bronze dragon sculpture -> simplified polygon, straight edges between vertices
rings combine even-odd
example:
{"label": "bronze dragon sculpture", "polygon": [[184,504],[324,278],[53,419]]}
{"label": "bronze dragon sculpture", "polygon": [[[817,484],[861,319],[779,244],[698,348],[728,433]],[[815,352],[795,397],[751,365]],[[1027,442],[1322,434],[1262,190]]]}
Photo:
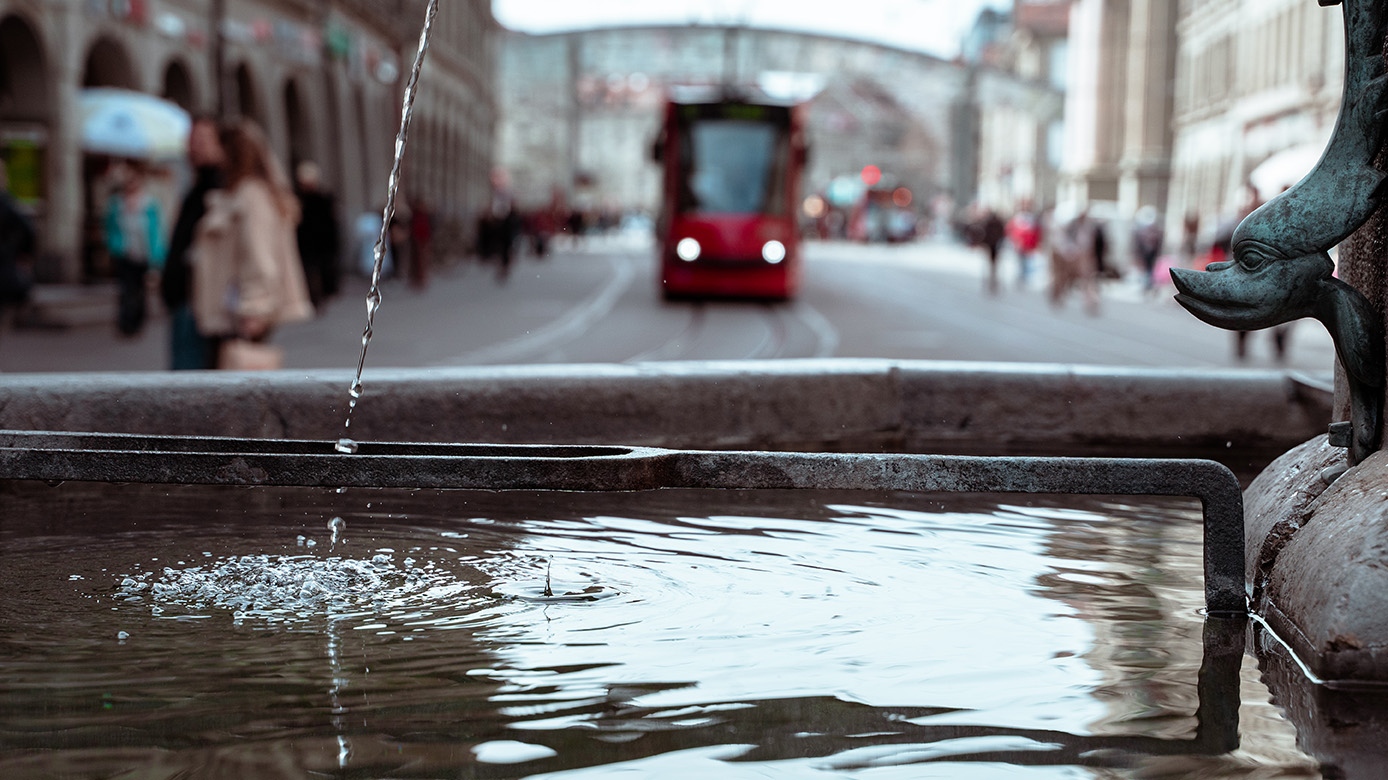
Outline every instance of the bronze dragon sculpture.
{"label": "bronze dragon sculpture", "polygon": [[1231,260],[1209,265],[1204,272],[1187,269],[1172,270],[1178,302],[1202,321],[1231,330],[1257,330],[1309,316],[1321,321],[1329,331],[1348,379],[1351,398],[1350,465],[1356,464],[1379,448],[1384,404],[1385,362],[1382,318],[1365,296],[1336,277],[1328,251],[1360,228],[1388,196],[1388,175],[1373,165],[1388,132],[1388,67],[1383,56],[1388,8],[1384,0],[1318,0],[1321,6],[1342,4],[1346,31],[1346,70],[1342,105],[1333,133],[1317,165],[1299,182],[1248,215],[1233,232]]}

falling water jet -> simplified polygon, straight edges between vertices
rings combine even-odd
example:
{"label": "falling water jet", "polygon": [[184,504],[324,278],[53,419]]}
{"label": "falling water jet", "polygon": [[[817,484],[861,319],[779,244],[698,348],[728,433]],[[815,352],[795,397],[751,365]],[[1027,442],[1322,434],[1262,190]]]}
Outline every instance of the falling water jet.
{"label": "falling water jet", "polygon": [[375,316],[381,302],[380,283],[389,228],[394,215],[402,162],[410,125],[418,81],[431,36],[433,22],[438,8],[438,0],[429,0],[424,23],[420,35],[417,53],[404,92],[399,130],[396,138],[393,162],[389,178],[381,231],[373,250],[374,261],[369,292],[366,299],[367,316],[355,378],[349,388],[350,399],[344,426],[344,435],[335,445],[336,451],[347,454],[357,453],[358,445],[349,435],[352,417],[362,393],[362,376],[368,347],[373,333]]}

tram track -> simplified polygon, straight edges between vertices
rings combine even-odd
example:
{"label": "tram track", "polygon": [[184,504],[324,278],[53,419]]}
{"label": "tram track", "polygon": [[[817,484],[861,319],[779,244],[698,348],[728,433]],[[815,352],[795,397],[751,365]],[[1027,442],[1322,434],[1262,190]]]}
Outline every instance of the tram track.
{"label": "tram track", "polygon": [[[768,360],[833,356],[840,340],[836,326],[805,301],[752,303],[696,300],[687,303],[659,305],[653,312],[636,293],[644,276],[641,257],[615,253],[608,256],[604,281],[558,315],[510,338],[456,355],[433,365],[523,364],[533,362],[568,362],[578,355],[579,362],[618,362],[626,364],[688,360]],[[575,345],[587,343],[588,347],[575,349]],[[623,355],[622,344],[630,351]]]}
{"label": "tram track", "polygon": [[690,305],[690,313],[683,326],[676,334],[654,347],[636,354],[623,360],[624,363],[636,363],[678,360],[686,356],[692,344],[696,343],[704,327],[707,315],[707,305],[701,301]]}
{"label": "tram track", "polygon": [[[625,358],[623,363],[635,363],[689,359],[750,360],[766,360],[833,356],[838,344],[838,333],[832,324],[810,305],[802,303],[756,303],[757,317],[749,319],[744,327],[751,327],[753,321],[761,331],[760,338],[736,352],[720,351],[710,326],[722,312],[745,311],[742,304],[725,304],[697,301],[688,304],[688,313],[682,328],[658,345]],[[793,330],[808,334],[808,339],[793,339]],[[808,350],[803,344],[807,340],[813,343]]]}
{"label": "tram track", "polygon": [[766,330],[765,337],[746,357],[746,359],[775,359],[788,357],[787,353],[789,346],[788,329],[779,309],[768,304],[761,305],[763,316],[761,320]]}

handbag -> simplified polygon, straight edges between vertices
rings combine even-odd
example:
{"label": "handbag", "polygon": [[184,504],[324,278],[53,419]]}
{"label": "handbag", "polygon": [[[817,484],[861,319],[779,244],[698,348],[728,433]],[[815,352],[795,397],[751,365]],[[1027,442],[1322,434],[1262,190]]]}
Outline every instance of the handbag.
{"label": "handbag", "polygon": [[224,370],[254,371],[265,370],[276,370],[282,368],[284,363],[284,353],[282,348],[272,345],[233,337],[223,342],[218,355],[218,368]]}

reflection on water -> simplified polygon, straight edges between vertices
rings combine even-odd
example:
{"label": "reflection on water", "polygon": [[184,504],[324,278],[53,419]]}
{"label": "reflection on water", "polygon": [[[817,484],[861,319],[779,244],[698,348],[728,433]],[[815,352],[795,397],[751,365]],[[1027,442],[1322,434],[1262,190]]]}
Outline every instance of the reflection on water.
{"label": "reflection on water", "polygon": [[661,777],[903,777],[1318,776],[1242,653],[1244,624],[1203,620],[1199,507],[1172,500],[1031,499],[849,492],[683,491],[603,494],[273,489],[11,483],[0,487],[0,752],[0,776],[107,777],[138,768],[142,777],[301,777],[308,771],[366,777],[604,776],[625,770]]}

